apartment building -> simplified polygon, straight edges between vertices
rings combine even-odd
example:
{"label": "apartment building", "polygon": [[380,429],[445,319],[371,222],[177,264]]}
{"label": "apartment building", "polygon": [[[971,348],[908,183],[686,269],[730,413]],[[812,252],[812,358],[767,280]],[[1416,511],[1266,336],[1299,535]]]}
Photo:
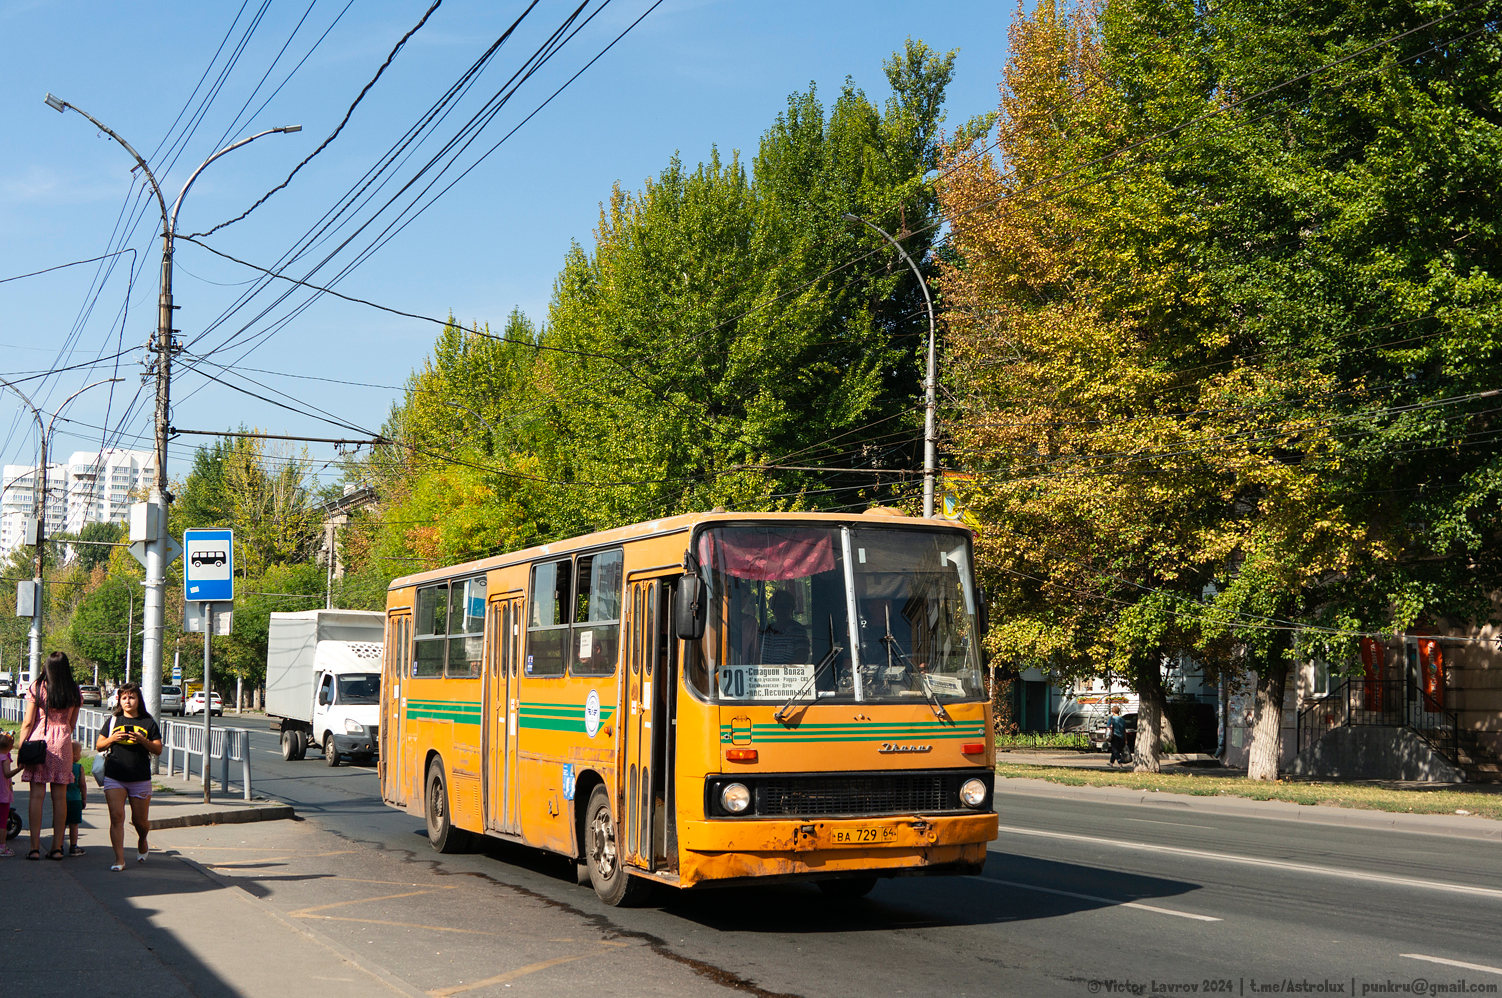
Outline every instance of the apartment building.
{"label": "apartment building", "polygon": [[[102,451],[76,451],[64,463],[48,464],[44,525],[48,535],[64,532],[77,533],[87,523],[105,522],[118,523],[127,521],[130,505],[149,487],[154,475],[154,454],[149,451],[113,449]],[[6,557],[25,541],[25,524],[35,509],[36,467],[26,465],[5,465],[0,480],[0,557]]]}

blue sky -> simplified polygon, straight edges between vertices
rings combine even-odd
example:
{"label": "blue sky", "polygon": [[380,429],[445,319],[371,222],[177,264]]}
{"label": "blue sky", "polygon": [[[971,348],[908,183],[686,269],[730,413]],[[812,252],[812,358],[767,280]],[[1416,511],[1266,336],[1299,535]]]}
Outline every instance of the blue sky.
{"label": "blue sky", "polygon": [[[433,0],[234,0],[142,2],[0,2],[0,328],[0,377],[20,384],[46,416],[71,393],[105,377],[123,380],[81,394],[56,421],[53,455],[115,445],[150,449],[152,390],[142,388],[142,346],[155,328],[160,262],[160,212],[132,176],[129,154],[73,110],[60,115],[42,102],[49,91],[106,123],[145,156],[171,204],[194,169],[222,146],[268,127],[300,123],[300,134],[266,136],[207,167],[182,203],[177,232],[198,233],[241,213],[330,135],[401,36],[417,24]],[[815,83],[828,104],[848,76],[878,104],[888,96],[880,64],[910,36],[959,54],[947,106],[950,126],[994,109],[1013,6],[1000,0],[763,0],[664,0],[573,83],[483,160],[478,159],[651,6],[652,0],[592,0],[582,16],[599,14],[516,90],[432,193],[479,160],[469,173],[340,278],[393,217],[389,210],[308,280],[403,311],[501,328],[513,307],[544,323],[554,278],[572,241],[590,248],[599,205],[616,182],[635,191],[676,153],[697,163],[715,146],[749,156],[790,95]],[[438,326],[300,290],[279,304],[284,282],[235,307],[258,273],[179,241],[173,288],[185,354],[173,380],[173,425],[192,431],[247,426],[290,436],[358,437],[354,430],[257,400],[205,376],[305,409],[312,405],[351,426],[377,431],[408,376],[427,356]],[[223,253],[273,268],[526,9],[514,0],[444,0],[371,88],[339,136],[257,211],[203,240]],[[498,91],[579,4],[540,0],[429,139],[394,171],[402,183]],[[0,462],[28,464],[36,460],[36,421],[12,393],[0,390]],[[350,225],[286,267],[301,278],[354,229]],[[168,474],[179,479],[201,437],[182,436],[172,444]],[[128,247],[112,260],[8,279]],[[335,455],[329,444],[306,446],[319,469]]]}

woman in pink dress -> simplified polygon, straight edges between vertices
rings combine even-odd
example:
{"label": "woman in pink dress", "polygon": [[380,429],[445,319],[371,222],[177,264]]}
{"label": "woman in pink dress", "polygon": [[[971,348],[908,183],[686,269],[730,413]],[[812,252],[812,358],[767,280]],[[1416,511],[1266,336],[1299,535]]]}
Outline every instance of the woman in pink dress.
{"label": "woman in pink dress", "polygon": [[63,846],[67,816],[66,791],[73,778],[72,769],[73,732],[81,702],[81,696],[67,656],[61,652],[52,652],[46,661],[43,675],[29,689],[24,715],[18,734],[18,742],[35,739],[45,740],[47,748],[46,756],[40,764],[23,768],[22,779],[29,783],[30,851],[26,859],[40,860],[40,826],[43,813],[44,788],[50,786],[53,806],[54,836],[48,859],[61,861],[64,857]]}

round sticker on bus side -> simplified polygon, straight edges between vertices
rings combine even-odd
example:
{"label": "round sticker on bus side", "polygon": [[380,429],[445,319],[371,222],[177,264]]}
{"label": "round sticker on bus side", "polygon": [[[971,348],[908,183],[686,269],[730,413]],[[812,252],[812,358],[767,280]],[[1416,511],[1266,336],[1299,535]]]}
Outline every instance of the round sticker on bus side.
{"label": "round sticker on bus side", "polygon": [[592,738],[597,734],[600,725],[601,713],[600,700],[596,691],[591,689],[586,700],[584,715],[584,723],[587,735]]}

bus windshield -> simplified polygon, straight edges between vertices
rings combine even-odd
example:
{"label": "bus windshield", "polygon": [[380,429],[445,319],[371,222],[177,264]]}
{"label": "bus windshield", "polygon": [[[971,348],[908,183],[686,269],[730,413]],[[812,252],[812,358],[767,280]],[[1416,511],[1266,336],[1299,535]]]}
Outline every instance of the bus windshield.
{"label": "bus windshield", "polygon": [[705,659],[700,674],[714,689],[701,691],[722,702],[822,700],[861,702],[939,702],[982,699],[969,536],[959,531],[799,524],[713,527],[700,533],[695,547],[708,598],[706,630],[698,651]]}

